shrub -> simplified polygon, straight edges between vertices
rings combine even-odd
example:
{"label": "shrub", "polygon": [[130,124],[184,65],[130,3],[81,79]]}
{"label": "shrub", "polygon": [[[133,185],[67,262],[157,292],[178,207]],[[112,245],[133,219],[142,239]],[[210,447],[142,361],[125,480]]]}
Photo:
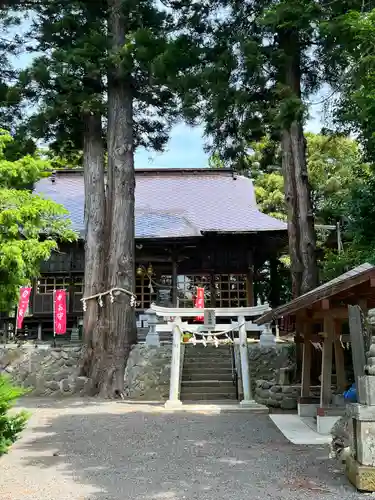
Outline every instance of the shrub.
{"label": "shrub", "polygon": [[27,392],[27,391],[19,387],[13,385],[9,377],[5,375],[0,375],[0,456],[7,452],[8,448],[15,442],[19,434],[24,428],[28,419],[28,414],[25,412],[20,412],[14,415],[9,415],[9,410],[13,407],[14,401]]}

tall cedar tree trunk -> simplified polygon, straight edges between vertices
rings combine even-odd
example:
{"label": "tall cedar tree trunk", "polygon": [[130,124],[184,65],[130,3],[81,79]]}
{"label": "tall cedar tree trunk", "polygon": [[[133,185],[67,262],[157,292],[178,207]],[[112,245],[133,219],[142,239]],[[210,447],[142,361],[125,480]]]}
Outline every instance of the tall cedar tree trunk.
{"label": "tall cedar tree trunk", "polygon": [[[105,193],[104,170],[104,149],[102,135],[101,117],[99,113],[88,113],[83,116],[84,130],[84,158],[85,210],[85,229],[86,233],[85,252],[85,283],[84,296],[86,297],[94,295],[103,291],[104,279],[105,239],[104,235],[105,227]],[[102,335],[104,318],[102,310],[99,306],[97,300],[90,300],[86,302],[87,309],[84,315],[84,347],[81,370],[83,375],[89,377],[93,385],[87,389],[90,394],[95,394],[98,390],[103,374],[101,353],[103,352],[103,339]]]}
{"label": "tall cedar tree trunk", "polygon": [[[303,131],[302,112],[289,123],[285,123],[282,133],[282,165],[285,188],[285,195],[288,213],[288,231],[292,273],[292,290],[294,298],[315,288],[318,284],[318,270],[316,256],[316,236],[315,232],[311,198],[311,192],[308,177],[306,155],[306,143]],[[282,31],[279,38],[284,54],[284,82],[290,96],[301,99],[301,88],[300,49],[298,41],[298,34],[292,31]]]}
{"label": "tall cedar tree trunk", "polygon": [[[107,199],[108,221],[110,223],[110,234],[108,239],[107,268],[107,288],[118,287],[134,292],[135,263],[134,259],[135,219],[134,215],[135,209],[134,133],[133,120],[133,97],[130,74],[125,74],[120,66],[110,68],[108,76],[108,172]],[[132,344],[136,342],[136,335],[134,311],[130,304],[130,296],[120,293],[113,304],[107,299],[106,305],[109,321],[105,348],[107,352],[107,376],[101,390],[102,395],[117,396],[123,394],[125,366]],[[125,44],[125,31],[126,21],[122,12],[123,0],[108,0],[109,13],[108,30],[112,52],[115,54],[120,52]]]}
{"label": "tall cedar tree trunk", "polygon": [[[85,258],[85,297],[116,288],[121,288],[134,292],[134,239],[135,179],[133,149],[133,98],[130,83],[130,75],[124,75],[121,67],[112,67],[108,73],[108,160],[107,185],[105,189],[101,118],[89,115],[85,117],[85,153],[84,158],[85,184],[86,253]],[[135,318],[128,294],[119,293],[112,304],[109,295],[102,297],[103,307],[99,306],[97,300],[86,301],[87,308],[84,321],[85,339],[85,347],[82,359],[82,374],[90,378],[89,394],[110,398],[123,396],[125,367],[132,343],[136,342]],[[125,21],[122,11],[123,0],[108,0],[108,34],[112,51],[116,55],[125,44]]]}

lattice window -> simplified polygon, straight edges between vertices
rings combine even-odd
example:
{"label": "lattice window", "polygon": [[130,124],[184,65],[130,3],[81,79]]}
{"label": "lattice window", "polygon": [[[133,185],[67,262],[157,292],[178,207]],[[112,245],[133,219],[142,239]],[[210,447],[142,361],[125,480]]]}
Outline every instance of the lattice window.
{"label": "lattice window", "polygon": [[55,277],[45,277],[39,278],[38,282],[37,293],[43,295],[52,295],[55,289],[67,289],[70,282],[70,278],[66,276],[57,276]]}
{"label": "lattice window", "polygon": [[211,294],[210,275],[179,275],[177,278],[177,283],[179,306],[185,308],[189,308],[194,306],[194,299],[196,295],[196,291],[197,287],[203,287],[205,290],[205,305],[210,305],[211,299],[210,301]]}
{"label": "lattice window", "polygon": [[216,307],[247,307],[247,282],[246,275],[238,274],[231,274],[229,275],[215,275],[216,303]]}
{"label": "lattice window", "polygon": [[73,283],[74,285],[74,293],[77,294],[83,294],[84,288],[83,276],[76,276]]}
{"label": "lattice window", "polygon": [[136,276],[136,287],[135,291],[137,299],[136,309],[147,309],[151,307],[151,303],[155,301],[156,293],[155,286],[153,292],[149,285],[149,280],[148,276]]}

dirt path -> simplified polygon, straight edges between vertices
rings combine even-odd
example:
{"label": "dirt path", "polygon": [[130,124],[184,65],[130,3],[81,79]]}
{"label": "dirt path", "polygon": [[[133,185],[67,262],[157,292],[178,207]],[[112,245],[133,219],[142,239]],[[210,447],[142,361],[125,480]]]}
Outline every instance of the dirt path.
{"label": "dirt path", "polygon": [[204,500],[299,500],[306,499],[323,500],[334,499],[347,500],[363,498],[352,489],[335,463],[327,459],[327,447],[297,447],[287,442],[266,415],[236,414],[169,414],[147,405],[135,406],[124,403],[92,402],[45,402],[44,407],[34,408],[35,403],[27,401],[33,414],[28,428],[9,454],[0,460],[0,500]]}

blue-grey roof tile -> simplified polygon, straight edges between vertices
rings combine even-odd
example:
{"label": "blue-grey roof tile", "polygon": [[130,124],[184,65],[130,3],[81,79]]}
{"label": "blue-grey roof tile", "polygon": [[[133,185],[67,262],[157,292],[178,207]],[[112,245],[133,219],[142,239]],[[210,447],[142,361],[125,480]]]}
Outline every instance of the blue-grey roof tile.
{"label": "blue-grey roof tile", "polygon": [[[164,238],[196,236],[208,231],[234,232],[286,231],[286,224],[259,211],[256,205],[254,189],[251,179],[241,176],[233,176],[231,172],[225,171],[174,169],[154,170],[154,169],[136,171],[136,238]],[[84,226],[84,183],[82,173],[75,171],[57,172],[54,183],[50,178],[40,180],[35,187],[35,192],[64,205],[69,212],[74,228],[82,233]]]}

